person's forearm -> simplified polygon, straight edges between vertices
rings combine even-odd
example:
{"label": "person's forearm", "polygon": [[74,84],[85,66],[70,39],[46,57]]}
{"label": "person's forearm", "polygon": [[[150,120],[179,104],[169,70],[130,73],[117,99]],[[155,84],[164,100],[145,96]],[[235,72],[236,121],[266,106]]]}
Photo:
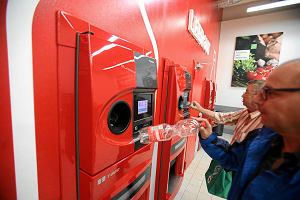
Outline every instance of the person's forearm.
{"label": "person's forearm", "polygon": [[204,108],[202,107],[197,107],[199,111],[200,112],[205,115],[211,119],[216,120],[215,117],[215,112]]}

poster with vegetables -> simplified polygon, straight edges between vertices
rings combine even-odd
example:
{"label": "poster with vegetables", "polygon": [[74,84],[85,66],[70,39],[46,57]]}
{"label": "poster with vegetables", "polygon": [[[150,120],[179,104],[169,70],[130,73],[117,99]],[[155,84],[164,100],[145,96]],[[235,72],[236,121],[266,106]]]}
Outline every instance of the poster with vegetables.
{"label": "poster with vegetables", "polygon": [[255,80],[265,80],[273,69],[278,66],[282,39],[283,32],[272,33],[246,36],[236,38],[236,43],[234,55],[233,70],[232,80],[231,85],[233,87],[246,87],[248,81]]}

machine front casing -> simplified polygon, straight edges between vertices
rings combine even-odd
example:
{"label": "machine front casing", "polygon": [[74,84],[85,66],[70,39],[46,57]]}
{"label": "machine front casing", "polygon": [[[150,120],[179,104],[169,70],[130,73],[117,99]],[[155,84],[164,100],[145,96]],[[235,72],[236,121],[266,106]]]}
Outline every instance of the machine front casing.
{"label": "machine front casing", "polygon": [[[80,34],[79,51],[79,141],[80,163],[80,199],[149,199],[151,162],[153,149],[153,145],[140,145],[139,141],[133,142],[136,135],[136,131],[142,127],[148,126],[153,124],[155,92],[156,86],[156,69],[155,60],[143,55],[144,50],[120,38],[113,42],[109,41],[110,35],[98,29],[93,34]],[[140,114],[136,114],[136,96],[149,98],[141,101],[149,103],[143,109]],[[140,70],[145,71],[141,67],[150,68],[151,71],[146,75],[138,73]],[[142,115],[138,121],[135,117]],[[144,62],[149,62],[147,67]]]}

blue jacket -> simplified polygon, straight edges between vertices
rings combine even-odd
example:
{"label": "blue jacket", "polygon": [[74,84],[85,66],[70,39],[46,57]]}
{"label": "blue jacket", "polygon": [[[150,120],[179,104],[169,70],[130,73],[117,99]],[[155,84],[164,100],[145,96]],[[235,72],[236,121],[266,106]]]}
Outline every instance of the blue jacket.
{"label": "blue jacket", "polygon": [[280,167],[274,171],[265,169],[264,171],[261,166],[264,158],[271,146],[272,141],[277,137],[282,137],[270,129],[262,127],[262,129],[258,130],[257,135],[251,138],[247,139],[243,142],[229,147],[228,142],[217,137],[218,136],[214,133],[208,138],[204,140],[200,138],[201,145],[208,155],[219,162],[225,169],[236,171],[233,179],[231,188],[228,195],[228,200],[268,200],[266,199],[275,200],[285,200],[300,199],[300,170],[299,159],[295,167]]}

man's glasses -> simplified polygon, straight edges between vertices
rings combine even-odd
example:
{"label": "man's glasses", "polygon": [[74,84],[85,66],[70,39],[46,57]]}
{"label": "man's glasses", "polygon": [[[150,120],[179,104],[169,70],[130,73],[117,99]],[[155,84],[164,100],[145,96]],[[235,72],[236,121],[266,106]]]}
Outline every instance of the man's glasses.
{"label": "man's glasses", "polygon": [[262,98],[264,99],[262,100],[267,100],[268,96],[274,92],[299,92],[300,90],[300,88],[270,88],[265,86],[265,87],[262,88],[260,93]]}

